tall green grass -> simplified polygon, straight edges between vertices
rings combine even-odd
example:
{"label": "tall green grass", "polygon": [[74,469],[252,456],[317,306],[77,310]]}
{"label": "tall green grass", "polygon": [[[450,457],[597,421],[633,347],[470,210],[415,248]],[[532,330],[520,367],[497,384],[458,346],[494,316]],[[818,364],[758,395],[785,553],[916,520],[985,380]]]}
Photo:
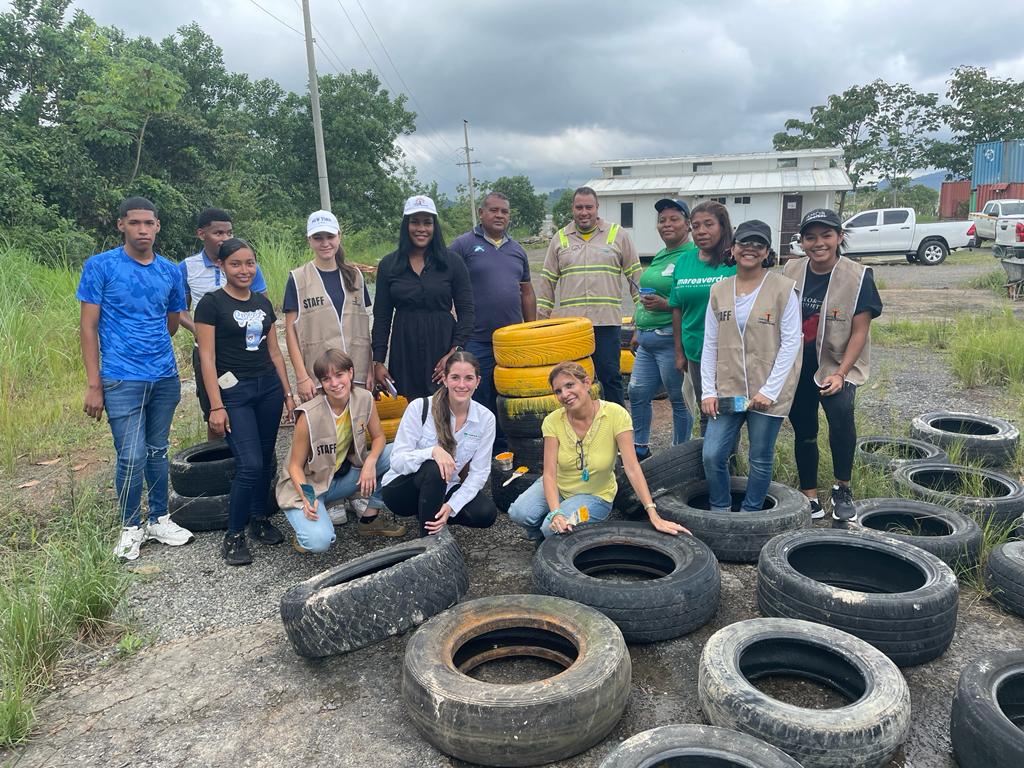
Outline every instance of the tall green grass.
{"label": "tall green grass", "polygon": [[72,495],[52,511],[52,519],[42,531],[19,519],[14,509],[0,510],[0,630],[0,746],[15,744],[27,737],[34,723],[34,708],[50,680],[54,667],[69,644],[104,627],[127,588],[128,578],[112,555],[116,525],[108,504],[95,491]]}

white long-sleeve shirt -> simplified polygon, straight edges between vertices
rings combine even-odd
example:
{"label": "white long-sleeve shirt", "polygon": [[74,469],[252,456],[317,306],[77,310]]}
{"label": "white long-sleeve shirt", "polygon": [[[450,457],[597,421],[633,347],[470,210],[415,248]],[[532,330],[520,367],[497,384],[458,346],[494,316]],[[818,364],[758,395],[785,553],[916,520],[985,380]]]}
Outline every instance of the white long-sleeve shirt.
{"label": "white long-sleeve shirt", "polygon": [[[491,455],[496,432],[494,415],[475,401],[471,401],[467,419],[460,430],[453,432],[456,441],[455,470],[447,485],[447,491],[460,482],[459,474],[466,465],[470,466],[466,479],[447,502],[453,510],[452,517],[456,516],[465,504],[472,500],[484,486],[490,473]],[[423,398],[418,398],[408,405],[403,415],[393,444],[389,470],[382,479],[382,485],[386,485],[398,477],[415,473],[424,462],[432,458],[432,450],[439,444],[430,403],[428,398],[426,421],[422,420]],[[451,427],[455,429],[455,415],[451,419]]]}
{"label": "white long-sleeve shirt", "polygon": [[[780,393],[801,349],[802,334],[800,308],[800,300],[794,291],[789,297],[780,326],[780,346],[772,370],[759,393],[774,402],[778,399]],[[702,398],[717,397],[717,366],[718,320],[709,303],[705,319],[705,330],[701,364]],[[741,335],[760,289],[760,284],[757,289],[747,296],[734,296],[735,317]],[[735,293],[735,282],[732,287]]]}

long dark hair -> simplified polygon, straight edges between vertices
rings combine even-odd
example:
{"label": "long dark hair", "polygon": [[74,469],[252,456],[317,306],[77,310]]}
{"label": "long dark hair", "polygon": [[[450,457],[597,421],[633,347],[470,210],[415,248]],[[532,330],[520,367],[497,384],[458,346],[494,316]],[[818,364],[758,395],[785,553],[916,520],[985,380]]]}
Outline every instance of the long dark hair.
{"label": "long dark hair", "polygon": [[[451,410],[447,386],[442,385],[440,389],[434,394],[432,404],[432,413],[439,446],[454,457],[456,450],[456,442],[451,427]],[[479,360],[470,352],[462,350],[455,352],[448,357],[444,370],[444,375],[447,376],[455,363],[463,362],[471,365],[479,378],[481,370]]]}
{"label": "long dark hair", "polygon": [[340,272],[345,286],[346,292],[351,293],[357,292],[358,288],[358,279],[361,274],[357,268],[347,263],[345,257],[344,247],[339,238],[339,243],[338,248],[335,254],[335,261]]}
{"label": "long dark hair", "polygon": [[[443,270],[447,269],[448,263],[448,250],[443,235],[440,222],[435,214],[429,214],[434,222],[433,238],[426,247],[424,256],[425,260],[432,260],[437,268]],[[408,261],[408,257],[414,249],[409,232],[409,219],[414,215],[421,215],[425,212],[419,212],[403,216],[400,228],[398,251],[398,263],[402,264]]]}
{"label": "long dark hair", "polygon": [[693,217],[698,213],[706,212],[716,218],[719,224],[721,234],[719,242],[709,254],[711,258],[709,265],[715,268],[724,264],[730,266],[735,264],[731,252],[731,248],[733,236],[733,229],[727,208],[723,204],[713,200],[705,200],[694,206],[690,215],[691,227]]}

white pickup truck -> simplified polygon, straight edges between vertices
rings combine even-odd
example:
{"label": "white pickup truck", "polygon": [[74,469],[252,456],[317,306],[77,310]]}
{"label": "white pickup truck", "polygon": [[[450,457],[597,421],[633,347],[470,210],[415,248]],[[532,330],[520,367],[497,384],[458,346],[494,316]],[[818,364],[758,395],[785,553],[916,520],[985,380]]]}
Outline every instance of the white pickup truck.
{"label": "white pickup truck", "polygon": [[[843,226],[847,233],[847,244],[846,255],[853,256],[872,254],[904,254],[908,262],[918,262],[931,266],[943,263],[950,251],[969,246],[973,237],[967,233],[973,223],[969,221],[917,223],[914,208],[889,208],[864,211],[849,218]],[[798,235],[794,235],[790,248],[793,255],[804,255],[798,244]]]}
{"label": "white pickup truck", "polygon": [[1024,200],[989,200],[980,212],[971,212],[968,217],[974,221],[976,228],[976,236],[979,244],[985,240],[997,240],[997,230],[1000,220],[1009,219],[1015,219],[1024,220]]}
{"label": "white pickup truck", "polygon": [[997,258],[1024,258],[1024,216],[1013,218],[1002,218],[997,220],[995,230],[995,242],[992,249],[993,255]]}

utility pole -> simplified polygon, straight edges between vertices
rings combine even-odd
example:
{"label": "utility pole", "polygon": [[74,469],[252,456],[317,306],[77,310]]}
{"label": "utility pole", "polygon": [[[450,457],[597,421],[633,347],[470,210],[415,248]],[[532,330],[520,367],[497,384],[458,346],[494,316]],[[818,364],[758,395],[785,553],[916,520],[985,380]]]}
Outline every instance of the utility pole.
{"label": "utility pole", "polygon": [[302,7],[304,23],[306,53],[308,69],[309,87],[315,146],[317,173],[318,178],[321,209],[331,211],[331,205],[321,116],[317,73],[313,45],[312,28],[309,4],[309,0],[302,0]]}
{"label": "utility pole", "polygon": [[477,218],[475,200],[474,184],[472,170],[472,165],[478,161],[470,161],[470,149],[468,139],[468,121],[464,119],[464,137],[465,141],[464,148],[466,159],[464,163],[458,163],[458,165],[466,165],[468,178],[468,187],[470,202],[473,227],[477,227]]}

